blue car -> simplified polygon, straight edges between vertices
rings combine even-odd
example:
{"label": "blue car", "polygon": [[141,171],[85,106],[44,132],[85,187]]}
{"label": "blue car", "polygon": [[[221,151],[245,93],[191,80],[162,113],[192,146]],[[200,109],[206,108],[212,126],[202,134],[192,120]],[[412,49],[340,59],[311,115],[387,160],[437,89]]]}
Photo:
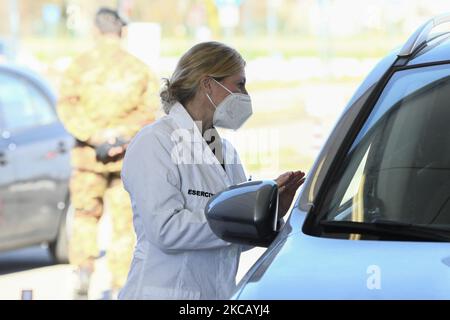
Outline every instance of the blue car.
{"label": "blue car", "polygon": [[17,66],[0,65],[0,252],[45,243],[49,245],[50,252],[55,262],[64,263],[68,261],[67,245],[68,241],[66,218],[70,208],[69,189],[69,180],[71,172],[70,152],[75,140],[66,132],[55,111],[56,95],[46,81],[32,71]]}
{"label": "blue car", "polygon": [[286,222],[283,226],[277,216],[278,189],[274,181],[254,181],[235,186],[218,194],[210,200],[206,209],[207,219],[213,231],[224,240],[236,243],[269,247],[239,283],[233,299],[450,299],[450,33],[431,33],[437,26],[450,21],[450,14],[434,18],[426,23],[413,34],[403,47],[384,58],[367,77],[348,104],[314,164]]}

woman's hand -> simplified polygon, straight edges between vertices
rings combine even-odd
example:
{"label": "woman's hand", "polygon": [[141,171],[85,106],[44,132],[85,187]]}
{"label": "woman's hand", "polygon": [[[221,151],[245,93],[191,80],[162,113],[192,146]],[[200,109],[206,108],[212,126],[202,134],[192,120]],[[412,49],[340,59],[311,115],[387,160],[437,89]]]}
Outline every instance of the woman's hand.
{"label": "woman's hand", "polygon": [[301,171],[297,171],[293,172],[291,171],[282,174],[278,178],[274,179],[278,186],[279,193],[278,216],[280,218],[284,217],[284,216],[288,211],[290,207],[296,192],[300,185],[302,185],[305,180],[305,173]]}

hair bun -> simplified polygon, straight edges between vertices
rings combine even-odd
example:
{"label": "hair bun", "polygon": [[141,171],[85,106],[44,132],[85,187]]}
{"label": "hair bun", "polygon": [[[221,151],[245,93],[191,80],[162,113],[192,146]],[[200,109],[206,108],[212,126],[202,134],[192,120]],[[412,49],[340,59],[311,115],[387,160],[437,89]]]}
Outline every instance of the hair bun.
{"label": "hair bun", "polygon": [[163,82],[164,82],[163,87],[160,93],[160,96],[163,109],[166,114],[168,114],[171,108],[176,101],[176,99],[173,95],[171,91],[171,84],[169,79],[165,78],[164,77]]}

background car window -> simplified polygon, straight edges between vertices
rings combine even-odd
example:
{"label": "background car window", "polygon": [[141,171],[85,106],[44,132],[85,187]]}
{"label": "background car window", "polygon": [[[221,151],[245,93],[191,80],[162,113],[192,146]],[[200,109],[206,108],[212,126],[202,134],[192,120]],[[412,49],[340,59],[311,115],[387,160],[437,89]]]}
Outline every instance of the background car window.
{"label": "background car window", "polygon": [[351,148],[326,197],[323,209],[327,220],[344,220],[358,222],[372,222],[379,219],[418,224],[450,224],[450,137],[449,130],[450,108],[450,65],[437,66],[399,71],[393,75]]}
{"label": "background car window", "polygon": [[3,116],[4,127],[8,130],[15,130],[49,124],[56,121],[56,115],[51,105],[41,92],[31,84],[21,78],[11,75],[0,74],[0,105]]}

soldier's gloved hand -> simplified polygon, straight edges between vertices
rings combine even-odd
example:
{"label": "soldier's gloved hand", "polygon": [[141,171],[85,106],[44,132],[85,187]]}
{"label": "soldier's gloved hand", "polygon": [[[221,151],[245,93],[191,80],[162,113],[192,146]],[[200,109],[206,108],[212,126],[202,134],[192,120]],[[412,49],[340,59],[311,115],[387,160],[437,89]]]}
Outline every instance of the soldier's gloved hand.
{"label": "soldier's gloved hand", "polygon": [[110,143],[106,142],[99,145],[95,148],[96,153],[96,157],[97,161],[99,161],[105,164],[110,161],[110,157],[109,157],[108,153],[112,146]]}
{"label": "soldier's gloved hand", "polygon": [[105,164],[112,161],[116,161],[120,159],[123,155],[129,142],[121,138],[117,138],[113,140],[103,143],[96,147],[96,156],[97,160]]}

